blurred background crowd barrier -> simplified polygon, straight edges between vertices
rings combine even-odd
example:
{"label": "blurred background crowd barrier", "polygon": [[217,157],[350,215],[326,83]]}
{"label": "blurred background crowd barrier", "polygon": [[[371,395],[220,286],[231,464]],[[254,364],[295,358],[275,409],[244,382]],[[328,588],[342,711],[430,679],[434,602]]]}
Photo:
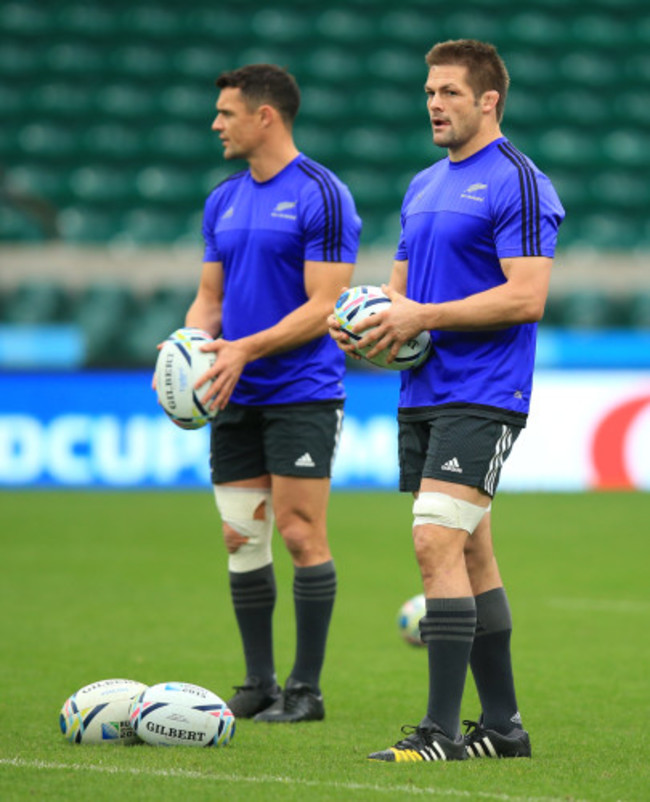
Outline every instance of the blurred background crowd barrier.
{"label": "blurred background crowd barrier", "polygon": [[[454,4],[432,0],[349,0],[323,4],[318,0],[271,3],[260,0],[127,2],[123,0],[7,0],[0,7],[0,368],[26,380],[28,370],[152,369],[156,343],[181,324],[197,285],[203,252],[200,232],[203,203],[212,187],[243,164],[224,162],[218,137],[210,130],[217,96],[214,80],[220,72],[246,63],[268,61],[288,67],[302,86],[302,104],[295,130],[297,146],[332,169],[351,187],[365,226],[355,283],[380,283],[387,278],[399,230],[399,205],[411,176],[445,154],[432,145],[424,97],[425,53],[436,41],[470,36],[494,42],[506,61],[512,81],[503,132],[551,177],[566,207],[546,317],[540,331],[539,369],[634,369],[644,378],[650,367],[650,9],[647,0],[472,0]],[[21,398],[5,398],[0,413],[20,412]]]}

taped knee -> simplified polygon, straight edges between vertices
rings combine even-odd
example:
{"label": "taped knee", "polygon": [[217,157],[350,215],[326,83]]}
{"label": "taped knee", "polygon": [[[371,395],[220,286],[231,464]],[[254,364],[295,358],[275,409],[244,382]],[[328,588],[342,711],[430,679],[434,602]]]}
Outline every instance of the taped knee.
{"label": "taped knee", "polygon": [[[229,557],[228,567],[231,572],[238,573],[249,572],[265,566],[272,562],[271,544],[274,521],[270,489],[243,488],[219,485],[214,485],[214,491],[216,504],[223,522],[227,524],[246,540]],[[263,517],[254,517],[262,505]]]}
{"label": "taped knee", "polygon": [[421,492],[413,505],[414,525],[432,524],[445,527],[462,529],[472,534],[491,505],[484,507],[438,492]]}

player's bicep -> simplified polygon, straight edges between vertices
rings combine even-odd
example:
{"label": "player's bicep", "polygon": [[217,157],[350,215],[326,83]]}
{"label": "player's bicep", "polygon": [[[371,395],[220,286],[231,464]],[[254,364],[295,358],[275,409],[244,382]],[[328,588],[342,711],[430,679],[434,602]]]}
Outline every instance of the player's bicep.
{"label": "player's bicep", "polygon": [[508,288],[519,303],[529,310],[530,317],[537,320],[542,318],[549,288],[553,260],[548,257],[537,256],[535,257],[515,257],[501,259],[501,266],[507,281]]}
{"label": "player's bicep", "polygon": [[401,294],[406,296],[408,267],[408,260],[395,260],[393,266],[389,282],[389,286]]}
{"label": "player's bicep", "polygon": [[221,304],[223,297],[223,270],[221,262],[205,262],[202,271],[197,292],[197,299],[199,298],[204,302],[211,304]]}
{"label": "player's bicep", "polygon": [[320,301],[330,310],[345,287],[350,285],[355,264],[343,262],[325,262],[306,260],[304,271],[305,291],[309,299]]}

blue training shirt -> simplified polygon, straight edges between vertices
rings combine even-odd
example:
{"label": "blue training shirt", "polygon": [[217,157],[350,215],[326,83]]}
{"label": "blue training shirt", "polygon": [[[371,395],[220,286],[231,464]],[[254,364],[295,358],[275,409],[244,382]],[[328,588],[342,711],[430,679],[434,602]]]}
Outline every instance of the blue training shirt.
{"label": "blue training shirt", "polygon": [[[453,162],[446,158],[414,176],[402,204],[402,232],[395,259],[408,260],[407,297],[423,303],[438,303],[462,299],[506,282],[499,260],[507,257],[554,256],[558,229],[565,212],[549,179],[505,138],[500,138],[463,161]],[[469,405],[491,417],[524,421],[529,409],[535,355],[537,324],[531,323],[494,331],[432,331],[433,349],[431,358],[419,368],[401,373],[400,410],[417,415],[417,408]]]}
{"label": "blue training shirt", "polygon": [[[308,300],[304,279],[304,260],[355,263],[362,225],[349,189],[327,168],[300,154],[270,181],[256,182],[248,169],[231,176],[216,187],[206,201],[203,225],[205,245],[204,262],[222,262],[224,274],[222,333],[225,339],[236,340],[270,327]],[[259,405],[341,399],[345,397],[342,381],[345,369],[345,356],[327,333],[295,349],[253,361],[246,366],[232,395],[232,401],[240,404]]]}

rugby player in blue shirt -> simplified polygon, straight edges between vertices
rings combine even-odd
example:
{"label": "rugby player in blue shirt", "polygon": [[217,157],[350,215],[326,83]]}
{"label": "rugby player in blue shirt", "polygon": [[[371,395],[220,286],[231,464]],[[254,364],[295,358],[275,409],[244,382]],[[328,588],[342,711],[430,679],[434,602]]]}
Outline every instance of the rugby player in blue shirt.
{"label": "rugby player in blue shirt", "polygon": [[[244,159],[249,166],[220,183],[206,200],[203,227],[205,246],[203,270],[196,298],[188,311],[185,325],[202,328],[218,339],[204,349],[216,352],[216,365],[196,385],[209,378],[211,385],[204,397],[219,411],[212,426],[210,468],[228,554],[231,595],[243,645],[247,676],[228,703],[235,716],[270,722],[295,722],[322,719],[325,714],[320,682],[336,588],[336,574],[326,531],[331,469],[343,417],[345,356],[327,334],[326,316],[344,286],[349,284],[357,254],[361,225],[350,191],[331,171],[300,153],[291,134],[301,96],[293,76],[275,65],[256,64],[221,74],[216,83],[220,90],[212,129],[219,135],[226,159]],[[271,542],[274,520],[294,563],[293,590],[297,637],[295,661],[283,689],[277,685],[271,624],[276,597]]]}
{"label": "rugby player in blue shirt", "polygon": [[[385,289],[393,301],[391,308],[356,326],[357,332],[376,325],[357,345],[375,344],[368,357],[387,347],[395,354],[401,345],[422,330],[430,330],[434,346],[429,360],[420,368],[402,373],[399,418],[400,490],[414,493],[413,539],[426,597],[426,613],[420,622],[421,636],[428,650],[429,681],[427,713],[418,725],[403,728],[404,737],[390,748],[370,754],[370,759],[390,762],[452,760],[474,757],[530,757],[532,748],[518,709],[510,654],[511,613],[493,549],[490,510],[503,465],[527,419],[532,386],[537,323],[544,313],[558,229],[565,213],[549,179],[502,135],[500,128],[509,81],[505,65],[492,45],[471,40],[438,43],[425,57],[429,68],[425,89],[434,144],[447,149],[447,157],[415,176],[406,193],[401,212],[402,231],[389,284]],[[478,722],[468,722],[465,736],[460,731],[461,701],[468,667],[472,670],[482,709]],[[350,354],[353,349],[330,316],[331,335]]]}

